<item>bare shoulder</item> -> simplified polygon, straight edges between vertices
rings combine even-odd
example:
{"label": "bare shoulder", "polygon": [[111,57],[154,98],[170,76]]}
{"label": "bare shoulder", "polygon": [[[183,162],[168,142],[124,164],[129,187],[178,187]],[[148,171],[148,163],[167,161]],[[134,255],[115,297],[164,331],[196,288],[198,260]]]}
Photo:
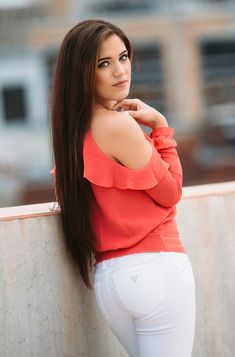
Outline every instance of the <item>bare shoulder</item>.
{"label": "bare shoulder", "polygon": [[124,135],[129,135],[133,136],[139,135],[143,136],[143,132],[139,125],[128,113],[124,112],[118,112],[110,111],[103,109],[105,110],[98,110],[92,121],[91,128],[92,133],[97,140],[101,137],[104,141],[106,137],[110,137],[114,138]]}
{"label": "bare shoulder", "polygon": [[92,133],[97,145],[106,155],[128,167],[135,168],[139,168],[148,161],[152,151],[151,145],[145,138],[143,131],[139,125],[128,113],[124,112],[100,111],[93,119],[91,127]]}

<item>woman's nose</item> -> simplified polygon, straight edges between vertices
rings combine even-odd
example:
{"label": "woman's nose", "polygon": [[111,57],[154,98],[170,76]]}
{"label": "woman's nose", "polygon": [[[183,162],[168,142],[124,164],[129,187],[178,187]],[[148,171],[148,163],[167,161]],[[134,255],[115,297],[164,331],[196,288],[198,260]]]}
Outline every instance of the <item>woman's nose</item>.
{"label": "woman's nose", "polygon": [[119,63],[115,64],[113,71],[113,75],[116,77],[117,77],[125,73],[125,70],[123,65],[121,64],[123,63],[117,62]]}

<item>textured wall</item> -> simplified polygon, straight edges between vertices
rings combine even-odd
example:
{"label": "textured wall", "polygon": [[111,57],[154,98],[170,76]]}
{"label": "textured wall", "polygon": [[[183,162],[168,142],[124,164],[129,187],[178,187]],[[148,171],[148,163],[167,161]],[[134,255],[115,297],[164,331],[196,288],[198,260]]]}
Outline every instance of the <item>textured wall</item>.
{"label": "textured wall", "polygon": [[67,259],[61,237],[59,216],[38,216],[40,217],[15,219],[0,222],[0,305],[0,357],[99,357],[126,356],[110,332],[104,325],[98,314],[94,303],[93,292],[86,289]]}
{"label": "textured wall", "polygon": [[[127,356],[124,351],[110,331],[104,325],[95,306],[93,292],[86,289],[69,262],[62,242],[59,216],[51,213],[48,204],[2,209],[0,209],[0,314],[0,357],[110,357]],[[180,233],[192,262],[195,274],[197,295],[197,323],[193,357],[233,357],[235,349],[234,331],[235,325],[235,285],[234,281],[235,263],[234,255],[235,251],[235,182],[228,184],[216,184],[184,189],[184,198],[178,206],[178,220]]]}
{"label": "textured wall", "polygon": [[178,223],[181,236],[192,262],[196,283],[197,311],[196,332],[193,357],[235,357],[235,278],[235,182],[226,184],[206,185],[193,189],[187,187],[187,195],[181,202],[178,207]]}

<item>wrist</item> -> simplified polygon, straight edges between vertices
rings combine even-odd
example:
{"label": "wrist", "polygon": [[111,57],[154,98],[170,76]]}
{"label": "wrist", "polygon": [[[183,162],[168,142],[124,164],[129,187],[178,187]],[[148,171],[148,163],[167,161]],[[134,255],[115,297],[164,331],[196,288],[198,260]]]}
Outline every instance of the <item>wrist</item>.
{"label": "wrist", "polygon": [[154,119],[151,126],[152,130],[162,127],[168,127],[168,123],[165,117],[163,116],[162,115],[160,119],[159,117],[155,119]]}
{"label": "wrist", "polygon": [[156,138],[160,136],[165,136],[173,138],[174,133],[174,129],[173,128],[168,126],[167,127],[163,127],[163,126],[161,127],[157,127],[151,131],[150,136],[152,138]]}

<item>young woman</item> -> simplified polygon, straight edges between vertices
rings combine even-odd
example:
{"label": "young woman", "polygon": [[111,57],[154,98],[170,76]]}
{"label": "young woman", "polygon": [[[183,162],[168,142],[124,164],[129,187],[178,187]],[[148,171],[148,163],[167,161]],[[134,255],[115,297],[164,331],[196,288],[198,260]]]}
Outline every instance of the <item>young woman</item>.
{"label": "young woman", "polygon": [[[85,283],[89,287],[94,286],[97,304],[105,320],[130,355],[134,357],[191,357],[194,333],[195,311],[195,302],[194,279],[190,262],[179,237],[175,220],[175,205],[181,199],[182,171],[173,136],[173,129],[168,127],[167,119],[155,109],[147,105],[138,99],[127,99],[131,82],[131,66],[132,50],[129,40],[119,28],[105,21],[99,20],[86,20],[78,24],[69,31],[63,41],[57,58],[52,97],[52,128],[56,175],[56,190],[58,202],[60,207],[65,240],[72,258],[78,268]],[[146,135],[139,124],[152,128],[150,135]],[[93,264],[95,268],[93,279],[91,275]]]}

